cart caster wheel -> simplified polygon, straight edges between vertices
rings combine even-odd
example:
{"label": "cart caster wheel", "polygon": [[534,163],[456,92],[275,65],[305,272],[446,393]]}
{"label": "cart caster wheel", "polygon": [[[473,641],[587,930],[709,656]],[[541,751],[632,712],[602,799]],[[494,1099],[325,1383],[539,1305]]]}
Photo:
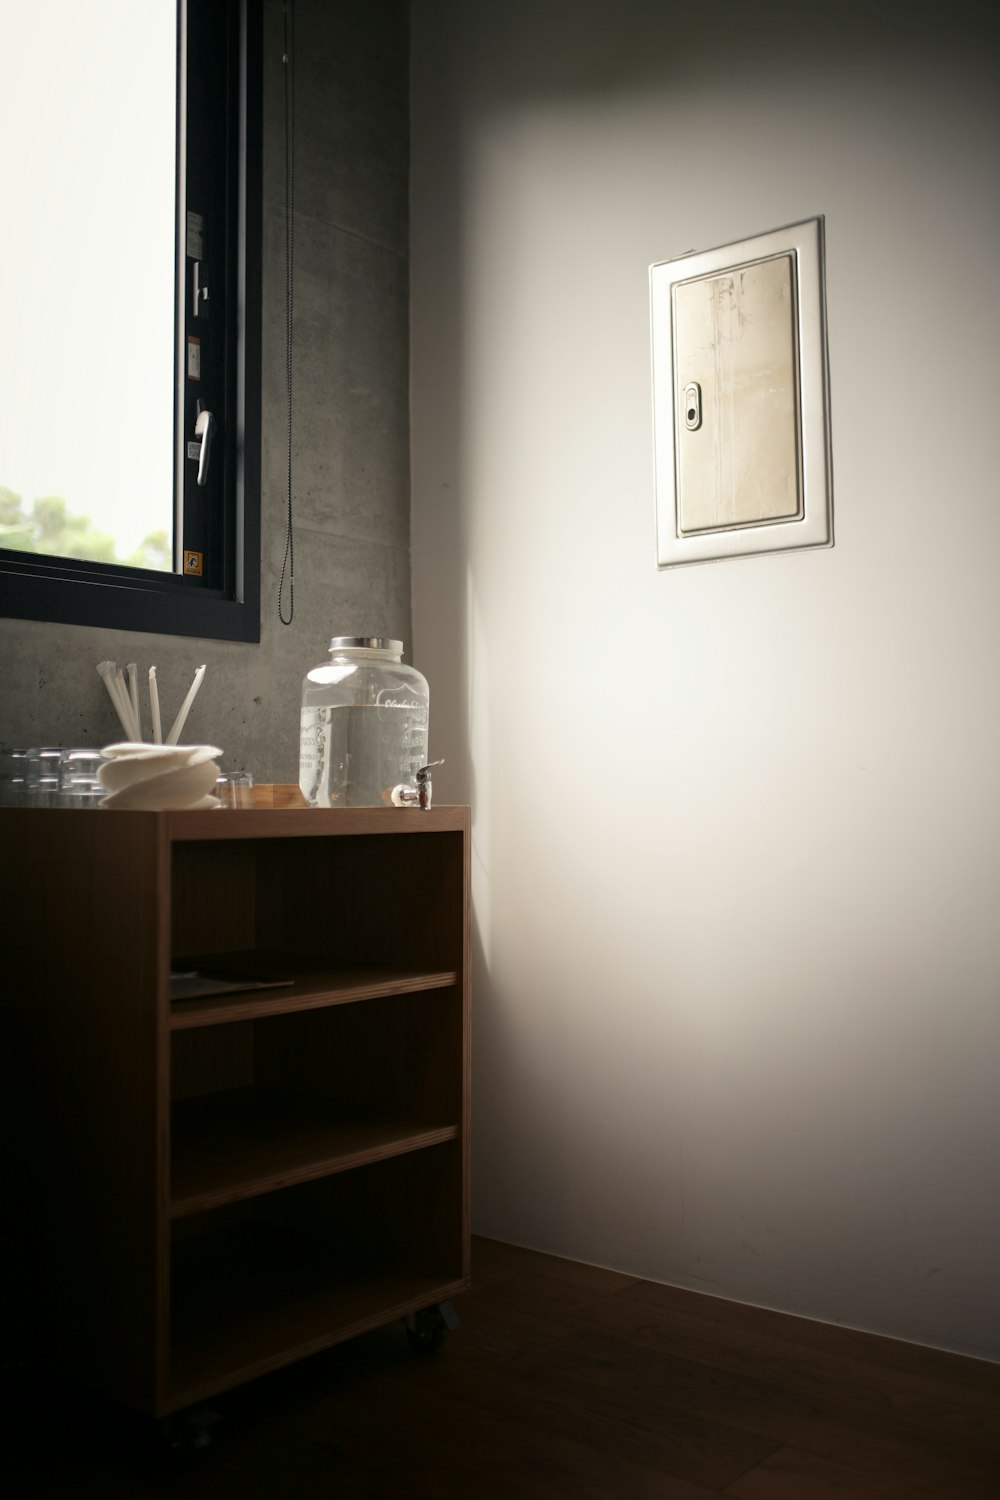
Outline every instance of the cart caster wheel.
{"label": "cart caster wheel", "polygon": [[406,1332],[409,1343],[418,1353],[429,1354],[438,1350],[444,1342],[447,1332],[445,1325],[435,1310],[429,1309],[410,1316],[406,1321]]}
{"label": "cart caster wheel", "polygon": [[161,1439],[168,1456],[176,1462],[192,1459],[211,1444],[211,1428],[221,1419],[218,1413],[208,1409],[198,1409],[190,1412],[177,1413],[163,1420],[160,1425]]}
{"label": "cart caster wheel", "polygon": [[459,1327],[459,1319],[450,1302],[443,1302],[410,1315],[405,1319],[407,1336],[412,1347],[419,1353],[428,1354],[435,1352],[441,1347],[449,1330]]}

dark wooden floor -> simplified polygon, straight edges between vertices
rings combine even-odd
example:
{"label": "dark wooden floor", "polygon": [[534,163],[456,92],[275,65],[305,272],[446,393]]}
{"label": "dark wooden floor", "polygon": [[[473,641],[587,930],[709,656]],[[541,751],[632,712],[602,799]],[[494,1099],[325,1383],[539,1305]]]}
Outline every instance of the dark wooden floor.
{"label": "dark wooden floor", "polygon": [[4,1417],[13,1428],[4,1445],[5,1491],[19,1500],[88,1496],[125,1500],[180,1495],[195,1500],[514,1500],[566,1496],[581,1500],[698,1500],[723,1495],[745,1500],[834,1500],[908,1496],[995,1500],[1000,1496],[1000,1367],[720,1301],[478,1239],[474,1253],[475,1288],[457,1304],[463,1325],[434,1356],[415,1355],[399,1327],[389,1328],[220,1398],[212,1443],[180,1470],[158,1466],[131,1420],[63,1390],[31,1367],[8,1375]]}

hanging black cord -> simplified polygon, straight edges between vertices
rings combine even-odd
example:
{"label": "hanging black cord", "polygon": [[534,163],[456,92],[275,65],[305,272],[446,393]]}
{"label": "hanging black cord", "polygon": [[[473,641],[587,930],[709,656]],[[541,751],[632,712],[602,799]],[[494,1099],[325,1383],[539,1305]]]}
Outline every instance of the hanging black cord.
{"label": "hanging black cord", "polygon": [[[294,615],[293,479],[292,444],[293,388],[293,268],[294,154],[294,102],[292,73],[293,13],[294,0],[283,0],[284,30],[285,174],[286,320],[287,452],[287,525],[285,550],[278,590],[278,615],[282,624],[291,625]],[[286,571],[288,578],[288,614],[286,619],[283,607],[283,600]]]}

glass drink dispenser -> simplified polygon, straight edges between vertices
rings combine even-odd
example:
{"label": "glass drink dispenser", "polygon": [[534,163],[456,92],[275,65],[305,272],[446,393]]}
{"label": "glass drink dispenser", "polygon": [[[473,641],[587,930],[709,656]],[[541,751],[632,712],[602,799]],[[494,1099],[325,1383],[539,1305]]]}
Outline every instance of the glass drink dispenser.
{"label": "glass drink dispenser", "polygon": [[388,639],[336,636],[331,640],[329,660],[313,667],[304,678],[301,708],[299,786],[310,805],[324,807],[429,806],[430,785],[427,764],[429,704],[428,682],[416,669],[402,663],[403,642]]}

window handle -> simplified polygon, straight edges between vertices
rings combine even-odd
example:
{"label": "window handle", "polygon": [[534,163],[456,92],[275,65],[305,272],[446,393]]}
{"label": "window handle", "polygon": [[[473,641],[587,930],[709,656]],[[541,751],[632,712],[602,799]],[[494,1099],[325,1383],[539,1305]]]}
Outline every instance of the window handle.
{"label": "window handle", "polygon": [[211,445],[216,425],[215,419],[210,411],[203,409],[197,415],[195,434],[201,441],[197,480],[197,485],[202,488],[207,484]]}
{"label": "window handle", "polygon": [[192,317],[206,319],[209,313],[209,288],[205,279],[201,261],[195,259],[192,270]]}

